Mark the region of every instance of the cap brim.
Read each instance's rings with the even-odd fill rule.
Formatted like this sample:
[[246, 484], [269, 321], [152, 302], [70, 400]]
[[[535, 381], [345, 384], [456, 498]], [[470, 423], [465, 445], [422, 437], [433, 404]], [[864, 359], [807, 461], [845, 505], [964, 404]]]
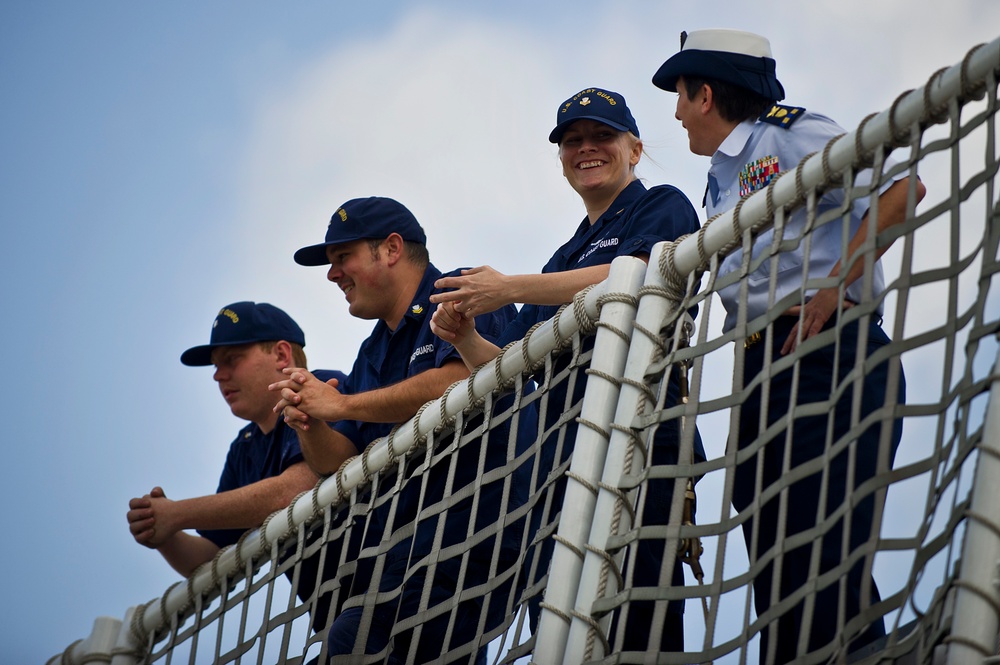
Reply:
[[[721, 54], [717, 52], [692, 49], [679, 52], [664, 62], [654, 75], [652, 81], [656, 87], [671, 92], [677, 92], [676, 84], [679, 77], [684, 76], [720, 80], [745, 88], [767, 98], [778, 100], [784, 99], [784, 92], [782, 86], [773, 75], [773, 59], [735, 54]], [[765, 61], [771, 62], [771, 72], [766, 74], [760, 64]], [[732, 63], [733, 58], [741, 59], [744, 69], [741, 69]], [[758, 71], [752, 73], [751, 68]]]
[[212, 352], [215, 348], [224, 347], [230, 347], [261, 343], [266, 341], [283, 339], [296, 342], [304, 347], [304, 340], [294, 340], [289, 334], [272, 338], [270, 337], [263, 339], [258, 338], [231, 340], [219, 343], [203, 345], [190, 348], [181, 355], [180, 359], [183, 364], [189, 366], [207, 366], [213, 364], [211, 358]]
[[710, 52], [696, 50], [680, 51], [664, 62], [654, 75], [652, 81], [655, 86], [670, 92], [677, 92], [676, 84], [679, 77], [684, 76], [701, 76], [707, 78], [714, 78], [728, 81], [735, 77], [736, 72], [730, 63]]
[[295, 262], [304, 266], [316, 266], [328, 264], [330, 263], [326, 253], [326, 248], [331, 245], [339, 243], [323, 243], [306, 247], [300, 249], [295, 252], [294, 257]]
[[211, 353], [214, 345], [203, 345], [190, 348], [181, 354], [180, 361], [187, 366], [207, 366], [212, 364], [211, 359]]
[[576, 116], [565, 121], [559, 124], [550, 132], [549, 141], [552, 143], [558, 144], [566, 130], [576, 121], [586, 119], [596, 121], [611, 127], [619, 131], [626, 132], [631, 131], [630, 128], [602, 117], [598, 116], [590, 116], [585, 115], [581, 116]]

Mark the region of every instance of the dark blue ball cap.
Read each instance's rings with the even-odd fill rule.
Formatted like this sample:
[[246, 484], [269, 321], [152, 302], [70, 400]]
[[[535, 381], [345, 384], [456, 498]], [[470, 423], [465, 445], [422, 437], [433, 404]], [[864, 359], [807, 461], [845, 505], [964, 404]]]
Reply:
[[391, 198], [379, 197], [353, 199], [343, 204], [331, 217], [323, 243], [302, 248], [295, 252], [294, 259], [299, 265], [312, 266], [330, 264], [325, 251], [328, 246], [350, 242], [361, 239], [384, 239], [392, 233], [398, 233], [405, 241], [426, 245], [426, 237], [422, 228], [412, 213], [404, 206]]
[[618, 93], [598, 88], [587, 88], [574, 95], [561, 104], [557, 113], [557, 123], [549, 136], [549, 142], [559, 144], [567, 128], [577, 120], [588, 119], [600, 122], [620, 131], [629, 131], [639, 138], [639, 130], [623, 96]]
[[270, 304], [242, 301], [228, 305], [220, 310], [213, 324], [209, 344], [190, 348], [181, 355], [181, 363], [190, 366], [206, 366], [212, 364], [211, 355], [213, 349], [222, 346], [234, 346], [259, 342], [283, 340], [305, 346], [304, 333], [292, 318], [282, 310]]
[[772, 55], [769, 41], [764, 37], [744, 31], [721, 29], [708, 29], [681, 34], [681, 50], [661, 65], [652, 80], [655, 86], [670, 92], [677, 92], [676, 83], [680, 76], [693, 76], [727, 82], [752, 91], [768, 100], [778, 101], [784, 98], [784, 90], [776, 75], [776, 62]]

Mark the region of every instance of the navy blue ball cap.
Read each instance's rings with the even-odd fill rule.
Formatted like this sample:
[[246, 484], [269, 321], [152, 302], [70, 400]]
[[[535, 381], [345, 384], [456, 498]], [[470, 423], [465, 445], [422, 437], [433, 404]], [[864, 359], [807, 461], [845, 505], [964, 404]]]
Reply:
[[603, 123], [619, 131], [630, 132], [639, 138], [639, 130], [623, 96], [618, 93], [598, 88], [587, 88], [574, 95], [561, 104], [557, 113], [557, 123], [549, 136], [549, 142], [559, 144], [565, 132], [574, 121], [588, 119]]
[[406, 241], [426, 245], [426, 237], [422, 228], [412, 213], [404, 206], [391, 198], [377, 197], [351, 199], [343, 204], [331, 217], [323, 243], [302, 248], [295, 252], [294, 259], [299, 265], [312, 266], [330, 264], [325, 251], [328, 246], [345, 243], [361, 239], [384, 239], [392, 233], [397, 233]]
[[769, 41], [764, 37], [748, 32], [724, 29], [710, 29], [681, 34], [681, 50], [663, 63], [651, 80], [657, 87], [675, 93], [677, 80], [681, 76], [691, 76], [722, 81], [745, 88], [769, 100], [783, 100], [785, 95], [783, 88], [776, 76], [776, 62], [772, 55]]
[[209, 344], [190, 348], [181, 355], [181, 363], [190, 366], [206, 366], [212, 364], [211, 353], [214, 348], [224, 346], [234, 346], [260, 342], [284, 340], [305, 347], [304, 333], [292, 318], [282, 310], [270, 304], [242, 301], [228, 305], [220, 310], [213, 324]]

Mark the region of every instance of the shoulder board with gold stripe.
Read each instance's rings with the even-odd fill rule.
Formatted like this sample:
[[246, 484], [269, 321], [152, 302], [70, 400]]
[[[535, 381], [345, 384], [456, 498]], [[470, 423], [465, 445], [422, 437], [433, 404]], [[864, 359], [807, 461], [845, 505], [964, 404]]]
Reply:
[[806, 109], [802, 107], [789, 106], [778, 104], [774, 104], [769, 111], [761, 115], [757, 120], [785, 128], [790, 127], [798, 118], [804, 115]]

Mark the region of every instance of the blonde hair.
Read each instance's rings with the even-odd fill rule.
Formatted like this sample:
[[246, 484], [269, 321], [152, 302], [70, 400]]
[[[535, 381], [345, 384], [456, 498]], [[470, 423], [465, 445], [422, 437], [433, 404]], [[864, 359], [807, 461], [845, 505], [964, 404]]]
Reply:
[[[630, 141], [633, 148], [637, 144], [641, 144], [640, 153], [640, 159], [647, 157], [644, 144], [641, 143], [641, 139], [632, 132], [630, 131], [623, 132]], [[635, 169], [638, 163], [635, 165], [630, 165], [630, 173], [634, 174]]]

